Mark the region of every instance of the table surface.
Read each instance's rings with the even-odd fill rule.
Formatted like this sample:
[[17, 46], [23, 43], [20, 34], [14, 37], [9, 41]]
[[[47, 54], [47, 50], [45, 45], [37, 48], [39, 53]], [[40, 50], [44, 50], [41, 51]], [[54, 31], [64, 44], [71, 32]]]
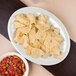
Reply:
[[[70, 39], [71, 45], [71, 46], [69, 54], [66, 59], [62, 62], [56, 65], [52, 66], [42, 66], [45, 68], [56, 76], [76, 76], [76, 43], [71, 40]], [[9, 18], [13, 12], [22, 7], [26, 7], [26, 5], [25, 5], [18, 0], [0, 0], [0, 33], [5, 36], [5, 37], [9, 39], [8, 36], [7, 29], [7, 25]]]

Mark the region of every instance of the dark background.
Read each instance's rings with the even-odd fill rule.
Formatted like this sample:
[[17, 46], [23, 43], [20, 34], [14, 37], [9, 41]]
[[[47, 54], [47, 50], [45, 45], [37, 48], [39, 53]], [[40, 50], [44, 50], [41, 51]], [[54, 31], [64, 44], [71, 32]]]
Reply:
[[[62, 62], [56, 65], [52, 66], [42, 66], [45, 68], [49, 71], [51, 72], [56, 76], [76, 76], [76, 43], [71, 40], [69, 41], [71, 41], [71, 45], [70, 52], [66, 59]], [[7, 30], [7, 26], [8, 20], [12, 13], [18, 9], [22, 7], [26, 7], [26, 5], [25, 5], [18, 0], [0, 0], [0, 33], [5, 36], [5, 37], [9, 39], [8, 36]]]

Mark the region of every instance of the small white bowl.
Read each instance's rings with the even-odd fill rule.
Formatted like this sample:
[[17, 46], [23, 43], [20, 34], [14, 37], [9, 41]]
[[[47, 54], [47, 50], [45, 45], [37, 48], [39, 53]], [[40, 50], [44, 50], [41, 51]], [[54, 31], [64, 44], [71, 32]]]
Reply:
[[15, 55], [22, 59], [25, 65], [26, 71], [23, 76], [28, 76], [29, 70], [29, 66], [27, 60], [19, 54], [14, 52], [9, 52], [7, 53], [6, 53], [0, 57], [0, 61], [4, 59], [3, 58], [7, 57], [8, 56]]
[[[67, 56], [69, 52], [70, 46], [70, 40], [69, 35], [63, 23], [53, 14], [52, 13], [41, 8], [35, 7], [23, 7], [25, 8], [21, 8], [14, 12], [11, 16], [8, 22], [8, 34], [11, 41], [11, 42], [15, 48], [22, 56], [31, 61], [37, 64], [46, 65], [54, 65], [59, 63], [63, 61]], [[49, 20], [48, 21], [55, 27], [60, 29], [60, 34], [63, 38], [64, 40], [65, 41], [61, 44], [60, 49], [64, 54], [62, 58], [61, 59], [57, 59], [51, 56], [50, 56], [47, 58], [40, 58], [42, 57], [36, 58], [32, 58], [31, 56], [27, 55], [25, 50], [23, 46], [19, 44], [14, 42], [13, 40], [13, 36], [15, 31], [15, 28], [13, 23], [15, 19], [15, 17], [14, 19], [15, 15], [20, 14], [22, 13], [25, 14], [29, 14], [29, 13], [33, 14], [37, 16], [41, 14], [43, 14], [49, 17]]]

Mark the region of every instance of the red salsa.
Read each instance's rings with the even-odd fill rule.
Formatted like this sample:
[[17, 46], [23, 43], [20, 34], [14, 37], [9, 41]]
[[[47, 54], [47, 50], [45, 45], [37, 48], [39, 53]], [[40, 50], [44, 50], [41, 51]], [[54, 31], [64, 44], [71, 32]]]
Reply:
[[18, 56], [14, 55], [10, 55], [12, 56], [8, 56], [3, 59], [0, 63], [0, 76], [23, 76], [25, 71], [26, 71], [25, 65], [22, 59], [21, 60]]

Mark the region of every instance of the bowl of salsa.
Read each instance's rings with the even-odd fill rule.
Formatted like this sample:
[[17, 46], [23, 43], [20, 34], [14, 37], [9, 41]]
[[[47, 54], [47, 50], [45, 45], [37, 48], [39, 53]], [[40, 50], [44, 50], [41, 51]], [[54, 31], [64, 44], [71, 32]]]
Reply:
[[29, 68], [29, 66], [27, 60], [19, 54], [14, 52], [10, 52], [8, 53], [7, 53], [1, 56], [0, 59], [0, 76], [28, 76]]

